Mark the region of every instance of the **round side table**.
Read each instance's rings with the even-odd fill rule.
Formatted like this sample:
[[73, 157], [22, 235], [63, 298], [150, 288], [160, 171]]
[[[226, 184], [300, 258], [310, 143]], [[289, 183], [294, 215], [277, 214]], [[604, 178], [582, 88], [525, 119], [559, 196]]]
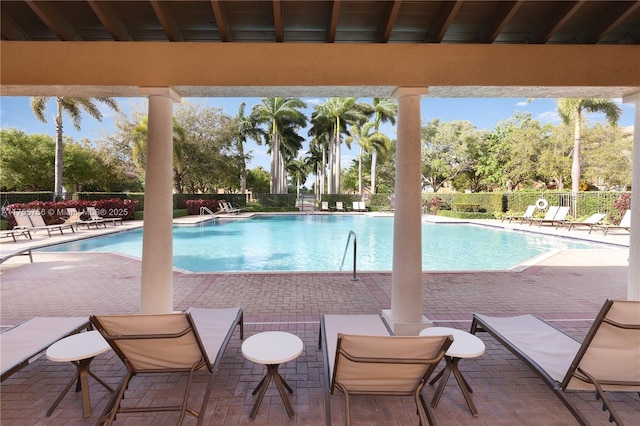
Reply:
[[271, 379], [273, 378], [290, 419], [294, 416], [294, 412], [290, 402], [284, 390], [285, 387], [290, 393], [294, 393], [292, 389], [280, 375], [278, 371], [278, 365], [290, 361], [298, 357], [302, 353], [303, 347], [303, 343], [300, 338], [290, 333], [277, 331], [268, 331], [251, 336], [244, 341], [241, 348], [243, 356], [247, 359], [256, 363], [266, 365], [268, 371], [251, 394], [255, 395], [258, 391], [259, 393], [250, 414], [250, 418], [254, 420], [263, 399]]
[[464, 331], [453, 328], [445, 327], [431, 327], [422, 330], [419, 334], [421, 336], [433, 336], [452, 335], [454, 340], [444, 356], [446, 364], [444, 369], [437, 374], [429, 383], [432, 385], [441, 378], [440, 383], [432, 400], [431, 405], [435, 408], [437, 405], [450, 375], [452, 371], [456, 379], [471, 412], [475, 416], [479, 415], [471, 397], [472, 389], [462, 375], [458, 367], [459, 361], [464, 358], [472, 358], [480, 356], [485, 353], [485, 346], [481, 339], [474, 335]]
[[89, 366], [94, 357], [109, 350], [111, 348], [97, 330], [78, 333], [59, 340], [47, 349], [46, 355], [49, 360], [57, 362], [70, 362], [76, 366], [76, 373], [72, 379], [47, 412], [46, 416], [50, 416], [76, 380], [77, 381], [76, 392], [81, 391], [84, 417], [90, 417], [91, 411], [88, 383], [88, 376], [90, 375], [110, 392], [114, 392], [112, 388], [90, 371]]

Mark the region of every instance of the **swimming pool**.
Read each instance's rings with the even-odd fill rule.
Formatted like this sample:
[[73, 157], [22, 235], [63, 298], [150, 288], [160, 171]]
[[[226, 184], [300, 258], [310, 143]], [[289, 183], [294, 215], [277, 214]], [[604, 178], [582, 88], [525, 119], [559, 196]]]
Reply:
[[[283, 215], [279, 216], [259, 216], [247, 219], [219, 219], [194, 226], [174, 226], [173, 247], [174, 267], [193, 272], [282, 271], [338, 271], [341, 265], [349, 232], [354, 231], [357, 236], [357, 271], [390, 271], [392, 267], [393, 218], [349, 215]], [[565, 249], [579, 249], [602, 248], [608, 246], [522, 232], [508, 232], [481, 226], [461, 224], [439, 224], [423, 223], [423, 271], [478, 270], [499, 270], [508, 269], [530, 258], [546, 252]], [[142, 249], [142, 229], [129, 231], [67, 243], [47, 248], [42, 251], [101, 252], [116, 252], [140, 258]], [[351, 271], [353, 263], [353, 245], [350, 243], [343, 270]]]

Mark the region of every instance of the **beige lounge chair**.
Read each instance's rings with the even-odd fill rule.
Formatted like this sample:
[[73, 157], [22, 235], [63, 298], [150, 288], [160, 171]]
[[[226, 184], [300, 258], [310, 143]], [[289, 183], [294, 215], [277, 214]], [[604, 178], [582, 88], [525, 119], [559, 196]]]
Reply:
[[527, 220], [530, 226], [534, 223], [537, 223], [539, 227], [545, 224], [556, 225], [556, 227], [565, 222], [568, 214], [570, 210], [570, 207], [550, 206], [547, 211], [543, 218], [531, 218]]
[[99, 215], [97, 209], [94, 207], [87, 207], [86, 210], [89, 216], [91, 221], [98, 223], [102, 223], [106, 226], [106, 222], [112, 223], [114, 226], [119, 223], [122, 226], [122, 218], [118, 217], [112, 217], [106, 218]]
[[590, 423], [571, 403], [565, 395], [565, 391], [596, 391], [596, 399], [601, 399], [603, 403], [603, 410], [609, 410], [611, 420], [622, 426], [622, 421], [605, 392], [640, 392], [640, 301], [617, 301], [607, 300], [599, 313], [582, 343], [569, 336], [546, 322], [532, 315], [526, 315], [514, 317], [491, 317], [474, 313], [471, 329], [471, 333], [486, 331], [533, 369], [547, 384], [561, 400], [579, 422], [585, 425]]
[[569, 231], [575, 227], [588, 226], [590, 230], [595, 226], [600, 225], [602, 221], [607, 215], [604, 213], [596, 213], [593, 214], [583, 221], [567, 221], [562, 224], [562, 226], [567, 226]]
[[322, 201], [321, 204], [321, 211], [326, 211], [326, 212], [330, 211], [329, 207], [329, 203], [325, 201]]
[[336, 203], [336, 211], [340, 212], [344, 212], [345, 210], [343, 203], [344, 202], [338, 201]]
[[76, 231], [80, 226], [84, 226], [89, 230], [91, 225], [95, 225], [96, 229], [98, 229], [99, 224], [105, 224], [101, 221], [91, 220], [83, 220], [81, 217], [82, 213], [78, 212], [76, 208], [67, 208], [67, 218], [63, 220], [65, 224], [69, 224], [75, 227]]
[[65, 337], [78, 332], [89, 327], [89, 317], [35, 317], [20, 324], [0, 334], [0, 353], [1, 377], [0, 381], [4, 381], [10, 375], [29, 364], [41, 356], [50, 345]]
[[[215, 377], [224, 352], [236, 327], [240, 325], [240, 336], [243, 337], [243, 313], [241, 308], [213, 309], [190, 308], [187, 312], [170, 314], [105, 316], [91, 316], [90, 321], [100, 332], [124, 363], [127, 369], [125, 377], [101, 416], [100, 423], [112, 424], [117, 413], [160, 411], [180, 411], [179, 423], [181, 424], [187, 412], [198, 418], [198, 424], [202, 424]], [[188, 373], [188, 380], [182, 395], [181, 405], [122, 406], [122, 401], [132, 379], [138, 374]], [[199, 411], [188, 406], [189, 393], [195, 371], [206, 368], [210, 373], [209, 383]]]
[[50, 238], [52, 231], [59, 231], [62, 236], [64, 229], [70, 229], [75, 232], [73, 226], [69, 224], [63, 224], [47, 225], [38, 211], [32, 210], [27, 211], [16, 211], [12, 213], [16, 221], [17, 225], [14, 229], [21, 230], [28, 230], [35, 233], [40, 230], [45, 230]]
[[387, 326], [379, 315], [322, 315], [319, 344], [323, 351], [326, 383], [325, 392], [325, 423], [331, 426], [330, 395], [337, 389], [345, 394], [346, 424], [350, 425], [350, 395], [402, 395], [414, 397], [418, 414], [423, 425], [433, 424], [433, 416], [429, 407], [424, 401], [421, 392], [429, 377], [445, 353], [452, 340], [451, 336], [428, 337], [424, 340], [420, 337], [391, 336]]
[[14, 242], [17, 242], [17, 237], [21, 236], [21, 235], [28, 239], [32, 240], [31, 232], [27, 229], [14, 229], [10, 230], [4, 230], [0, 231], [0, 238], [12, 238]]
[[631, 226], [631, 210], [627, 210], [623, 216], [619, 224], [617, 225], [601, 225], [595, 226], [591, 228], [589, 234], [594, 229], [601, 229], [606, 237], [606, 235], [610, 229], [622, 229], [630, 232]]
[[524, 213], [522, 215], [508, 216], [503, 216], [502, 218], [502, 222], [504, 222], [504, 220], [508, 219], [508, 223], [511, 223], [512, 220], [519, 220], [521, 223], [534, 217], [535, 209], [536, 211], [536, 206], [534, 205], [528, 205]]

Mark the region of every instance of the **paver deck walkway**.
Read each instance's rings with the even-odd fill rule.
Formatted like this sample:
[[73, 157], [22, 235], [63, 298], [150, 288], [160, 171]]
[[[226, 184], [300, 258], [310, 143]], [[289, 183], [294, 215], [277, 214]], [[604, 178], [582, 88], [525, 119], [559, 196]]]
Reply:
[[[296, 414], [290, 421], [275, 388], [270, 389], [253, 423], [248, 416], [255, 397], [250, 394], [264, 374], [263, 367], [243, 359], [238, 335], [234, 336], [222, 362], [205, 418], [207, 425], [324, 425], [324, 417], [322, 352], [316, 347], [321, 313], [377, 313], [390, 307], [391, 273], [363, 273], [355, 283], [349, 273], [269, 273], [187, 274], [174, 272], [174, 308], [243, 306], [246, 336], [269, 329], [293, 332], [304, 341], [305, 348], [300, 358], [282, 365], [279, 371], [295, 391], [290, 398]], [[572, 250], [561, 252], [522, 272], [423, 273], [423, 312], [438, 325], [468, 330], [473, 311], [493, 315], [536, 314], [581, 339], [606, 298], [626, 298], [628, 249], [588, 251]], [[25, 256], [10, 259], [0, 266], [0, 317], [3, 328], [37, 316], [71, 316], [139, 312], [140, 261], [112, 254], [35, 253], [32, 265]], [[567, 409], [529, 368], [487, 335], [480, 335], [488, 349], [482, 357], [461, 361], [460, 368], [471, 386], [479, 415], [473, 418], [454, 380], [450, 380], [434, 414], [440, 425], [572, 425], [577, 423]], [[1, 425], [94, 425], [109, 396], [108, 391], [91, 381], [92, 417], [83, 419], [79, 393], [69, 393], [49, 419], [44, 413], [73, 374], [74, 366], [52, 362], [43, 357], [1, 382]], [[355, 425], [406, 425], [419, 423], [411, 398], [385, 397], [353, 397], [352, 412]], [[171, 404], [186, 379], [183, 375], [168, 374], [161, 379], [134, 379], [125, 400]], [[115, 387], [123, 376], [125, 367], [111, 351], [95, 358], [91, 370]], [[571, 394], [571, 399], [595, 426], [610, 424], [593, 393]], [[116, 425], [170, 425], [176, 423], [176, 413], [119, 415]], [[614, 402], [628, 424], [640, 424], [640, 397], [636, 394], [612, 394]], [[333, 425], [344, 425], [344, 402], [341, 393], [331, 397]], [[207, 375], [198, 373], [191, 397], [199, 401], [205, 390]], [[434, 386], [425, 387], [425, 400], [430, 401]], [[196, 424], [188, 415], [185, 424]]]

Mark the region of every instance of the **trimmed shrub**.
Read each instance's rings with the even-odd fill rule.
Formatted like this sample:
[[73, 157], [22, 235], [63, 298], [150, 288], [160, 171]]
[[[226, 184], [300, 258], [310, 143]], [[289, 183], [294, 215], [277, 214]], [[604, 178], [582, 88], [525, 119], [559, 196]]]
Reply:
[[219, 210], [219, 201], [210, 199], [190, 199], [184, 201], [188, 215], [200, 215], [200, 208], [204, 207], [215, 213]]

